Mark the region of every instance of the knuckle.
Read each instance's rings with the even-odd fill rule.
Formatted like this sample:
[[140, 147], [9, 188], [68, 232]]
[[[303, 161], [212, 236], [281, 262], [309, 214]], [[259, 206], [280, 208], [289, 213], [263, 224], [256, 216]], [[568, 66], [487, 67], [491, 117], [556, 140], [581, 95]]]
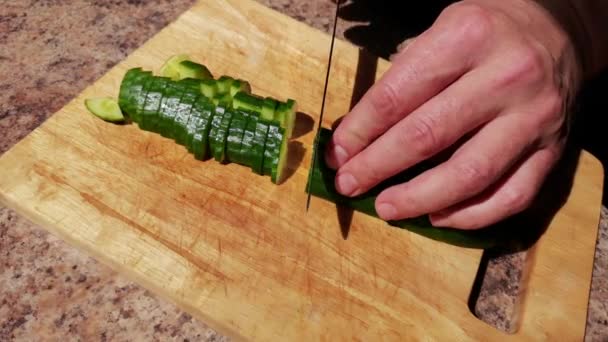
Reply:
[[494, 26], [494, 12], [483, 5], [467, 2], [459, 2], [449, 6], [444, 10], [443, 15], [447, 17], [451, 17], [458, 22], [458, 30], [454, 32], [458, 38], [456, 43], [464, 43], [471, 44], [480, 43], [486, 41], [492, 34]]
[[436, 131], [437, 130], [437, 126], [429, 116], [421, 117], [412, 118], [405, 127], [400, 137], [402, 138], [402, 146], [412, 150], [422, 157], [426, 158], [431, 156], [441, 148], [439, 138], [439, 136]]
[[546, 73], [547, 55], [541, 49], [530, 46], [519, 47], [519, 51], [511, 61], [510, 66], [506, 71], [503, 83], [508, 85], [515, 84], [519, 84], [522, 82], [533, 84], [538, 83], [545, 79]]
[[462, 180], [465, 191], [476, 191], [484, 187], [488, 184], [491, 183], [494, 173], [488, 161], [484, 161], [480, 158], [465, 161], [460, 163], [455, 166], [455, 174]]
[[399, 93], [394, 83], [392, 82], [380, 82], [373, 89], [370, 95], [370, 103], [377, 115], [378, 114], [382, 114], [391, 116], [398, 111], [400, 100]]
[[538, 115], [537, 128], [542, 131], [549, 129], [550, 133], [559, 130], [565, 122], [564, 103], [562, 97], [557, 90], [551, 90], [548, 95], [544, 96], [541, 104], [538, 108], [537, 116]]
[[513, 214], [518, 213], [524, 210], [531, 204], [532, 198], [527, 192], [520, 189], [514, 188], [507, 188], [503, 194], [503, 206], [513, 213]]

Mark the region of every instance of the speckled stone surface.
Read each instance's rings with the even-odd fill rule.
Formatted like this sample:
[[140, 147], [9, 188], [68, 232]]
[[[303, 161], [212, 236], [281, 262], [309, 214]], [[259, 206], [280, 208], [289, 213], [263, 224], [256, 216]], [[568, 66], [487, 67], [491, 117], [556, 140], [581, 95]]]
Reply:
[[[0, 341], [19, 340], [38, 340], [42, 336], [46, 340], [156, 340], [205, 341], [228, 340], [171, 304], [131, 282], [6, 208], [0, 208]], [[82, 90], [193, 4], [195, 0], [159, 1], [127, 0], [23, 0], [4, 2], [0, 9], [0, 154], [6, 151]], [[419, 12], [398, 10], [385, 2], [353, 1], [342, 13], [337, 35], [385, 57], [393, 53], [400, 41], [418, 32], [431, 22], [435, 9]], [[521, 253], [491, 258], [474, 311], [479, 317], [501, 329], [509, 330], [525, 254]], [[603, 209], [601, 230], [595, 263], [586, 341], [608, 341], [608, 212]], [[323, 0], [257, 0], [264, 4], [324, 31], [330, 32], [333, 3]]]

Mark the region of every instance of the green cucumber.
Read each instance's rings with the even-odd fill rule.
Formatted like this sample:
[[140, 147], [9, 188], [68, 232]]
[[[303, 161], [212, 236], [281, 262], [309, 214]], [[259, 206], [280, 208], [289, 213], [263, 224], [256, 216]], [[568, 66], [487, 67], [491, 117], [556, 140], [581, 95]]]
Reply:
[[[258, 121], [260, 116], [256, 113], [252, 113], [249, 117], [244, 132], [240, 148], [239, 154], [239, 163], [243, 165], [251, 167], [257, 159], [254, 154], [254, 142], [257, 126]], [[262, 157], [262, 153], [260, 153], [259, 157]]]
[[98, 98], [91, 98], [84, 101], [86, 108], [94, 115], [106, 121], [111, 122], [124, 122], [125, 118], [123, 114], [117, 101], [111, 98], [107, 97], [100, 97]]
[[132, 120], [139, 125], [141, 125], [141, 114], [143, 110], [143, 107], [149, 86], [154, 78], [151, 73], [144, 73], [139, 77], [135, 79], [131, 86], [130, 97], [130, 105], [132, 113], [131, 116]]
[[237, 81], [233, 78], [225, 75], [220, 77], [217, 81], [217, 83], [218, 93], [223, 95], [226, 94], [230, 94], [231, 85], [232, 85], [234, 81]]
[[275, 120], [280, 122], [282, 127], [285, 128], [286, 134], [288, 138], [292, 138], [293, 130], [295, 125], [296, 117], [296, 103], [294, 99], [289, 99], [285, 102], [282, 102], [278, 104], [275, 114]]
[[285, 129], [275, 123], [271, 123], [269, 129], [264, 152], [263, 168], [265, 175], [270, 175], [273, 183], [277, 184], [281, 182], [283, 177], [284, 169], [287, 165], [286, 161], [288, 152], [288, 139], [285, 133]]
[[212, 101], [216, 106], [219, 105], [225, 106], [231, 108], [233, 103], [233, 98], [229, 95], [231, 94], [222, 94], [218, 93], [212, 100]]
[[187, 126], [191, 116], [190, 114], [192, 110], [194, 102], [202, 95], [198, 92], [185, 91], [182, 96], [179, 104], [176, 109], [176, 113], [174, 119], [174, 132], [173, 138], [177, 144], [184, 145], [186, 144], [187, 134]]
[[215, 107], [204, 97], [199, 97], [194, 105], [196, 110], [200, 112], [200, 118], [199, 122], [196, 126], [196, 129], [192, 137], [192, 152], [196, 160], [205, 160], [209, 155], [209, 139], [210, 131], [215, 112]]
[[133, 82], [143, 73], [143, 69], [139, 67], [135, 68], [132, 68], [127, 71], [122, 79], [119, 91], [118, 102], [120, 108], [124, 115], [130, 116], [132, 114], [130, 94], [132, 87]]
[[251, 86], [249, 82], [241, 80], [234, 80], [230, 85], [230, 87], [229, 92], [231, 97], [234, 97], [238, 92], [251, 93]]
[[209, 153], [210, 157], [215, 157], [215, 150], [223, 148], [225, 140], [222, 141], [219, 136], [224, 116], [229, 115], [229, 108], [219, 105], [215, 106], [214, 113], [211, 123], [210, 129], [208, 137], [208, 145]]
[[268, 97], [263, 100], [263, 102], [261, 112], [261, 117], [263, 120], [270, 121], [274, 120], [275, 114], [276, 109], [278, 105], [278, 101], [275, 99]]
[[169, 82], [169, 78], [163, 77], [156, 77], [152, 79], [145, 101], [142, 113], [142, 117], [140, 125], [141, 129], [148, 131], [156, 132], [156, 125], [160, 116], [159, 111], [160, 106], [163, 96], [164, 89]]
[[171, 138], [173, 131], [173, 125], [174, 117], [182, 95], [183, 90], [181, 86], [175, 82], [169, 82], [165, 88], [163, 94], [163, 98], [161, 101], [159, 109], [159, 118], [156, 127], [156, 131], [166, 138]]
[[264, 98], [258, 96], [253, 94], [249, 94], [244, 92], [239, 92], [234, 95], [232, 104], [234, 109], [242, 109], [259, 113], [261, 114], [264, 103]]
[[[382, 191], [388, 187], [408, 181], [428, 167], [424, 165], [399, 174], [383, 182], [365, 193], [355, 197], [349, 197], [339, 194], [335, 188], [335, 181], [336, 171], [326, 165], [323, 152], [331, 138], [332, 131], [322, 128], [319, 134], [318, 146], [315, 155], [314, 167], [310, 171], [309, 180], [307, 184], [312, 195], [349, 208], [373, 217], [379, 217], [375, 209], [376, 198]], [[447, 227], [436, 227], [431, 224], [427, 216], [422, 216], [415, 218], [385, 222], [391, 226], [408, 230], [431, 239], [462, 247], [484, 249], [493, 247], [502, 242], [506, 242], [509, 231], [498, 225], [477, 230], [464, 230]]]
[[256, 123], [256, 127], [251, 150], [251, 167], [253, 172], [259, 175], [263, 175], [264, 173], [263, 167], [264, 153], [266, 145], [266, 141], [268, 136], [269, 126], [268, 122], [263, 120], [259, 118]]
[[236, 110], [238, 111], [234, 111], [233, 117], [228, 130], [227, 140], [226, 144], [227, 154], [227, 158], [229, 162], [240, 163], [240, 151], [241, 145], [245, 131], [246, 126], [249, 118], [249, 113], [242, 111]]
[[184, 79], [189, 78], [202, 80], [203, 79], [214, 79], [211, 73], [207, 67], [203, 65], [189, 60], [186, 60], [179, 63], [176, 67], [178, 74], [180, 79]]
[[201, 80], [200, 86], [201, 88], [201, 93], [206, 97], [210, 99], [215, 98], [219, 91], [218, 90], [217, 82], [215, 80], [209, 79], [205, 79], [207, 80]]
[[221, 122], [217, 130], [215, 137], [215, 143], [211, 145], [213, 152], [213, 156], [216, 161], [222, 163], [227, 163], [226, 152], [226, 142], [228, 134], [228, 129], [230, 125], [231, 121], [234, 116], [234, 112], [228, 108], [224, 114]]

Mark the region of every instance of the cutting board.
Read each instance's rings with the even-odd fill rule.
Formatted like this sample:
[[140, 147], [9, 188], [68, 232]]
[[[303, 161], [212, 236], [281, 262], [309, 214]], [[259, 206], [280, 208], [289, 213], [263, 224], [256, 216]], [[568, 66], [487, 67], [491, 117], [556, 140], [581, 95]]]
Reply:
[[[458, 340], [579, 340], [583, 339], [603, 180], [600, 162], [586, 152], [579, 154], [571, 194], [535, 248], [518, 332], [510, 336], [478, 320], [468, 309], [467, 303], [483, 251], [446, 245], [384, 224], [378, 220], [354, 213], [348, 238], [344, 240], [333, 204], [313, 197], [309, 213], [305, 213], [305, 187], [314, 131], [320, 109], [330, 37], [322, 33], [249, 0], [203, 0], [125, 59], [0, 158], [0, 198], [3, 203], [144, 286], [170, 300], [214, 328], [239, 340], [418, 340], [422, 338]], [[241, 166], [196, 161], [183, 147], [154, 134], [141, 131], [134, 125], [113, 125], [94, 118], [83, 107], [84, 98], [98, 96], [116, 96], [124, 72], [135, 65], [157, 71], [164, 60], [175, 53], [186, 53], [207, 65], [215, 75], [225, 74], [251, 81], [254, 92], [283, 99], [294, 98], [299, 102], [299, 131], [292, 145], [289, 178], [279, 186]], [[353, 93], [359, 55], [357, 47], [337, 41], [324, 127], [348, 111]], [[376, 78], [386, 71], [390, 63], [379, 59]]]

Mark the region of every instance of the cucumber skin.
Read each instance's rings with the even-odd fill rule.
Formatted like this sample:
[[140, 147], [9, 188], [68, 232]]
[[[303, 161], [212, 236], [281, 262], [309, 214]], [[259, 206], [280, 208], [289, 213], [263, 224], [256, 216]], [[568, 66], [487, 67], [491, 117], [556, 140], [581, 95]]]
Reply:
[[139, 74], [143, 73], [143, 69], [140, 67], [136, 67], [128, 70], [125, 74], [121, 83], [119, 91], [118, 102], [119, 106], [124, 114], [132, 120], [131, 116], [132, 114], [130, 95], [132, 84]]
[[203, 97], [199, 97], [199, 101], [195, 102], [195, 106], [201, 106], [201, 120], [203, 125], [199, 127], [193, 136], [192, 147], [192, 151], [196, 160], [205, 160], [210, 155], [209, 148], [209, 136], [212, 122], [214, 118], [215, 114], [215, 109], [209, 104], [204, 104]]
[[228, 131], [226, 147], [227, 152], [227, 159], [229, 162], [241, 164], [240, 154], [241, 146], [249, 118], [249, 113], [242, 111], [238, 111], [234, 111], [233, 117]]
[[253, 172], [259, 175], [263, 175], [264, 173], [263, 165], [264, 155], [269, 128], [269, 124], [260, 118], [259, 118], [256, 124], [256, 129], [253, 143], [252, 150], [253, 159], [251, 167]]
[[[325, 147], [331, 138], [333, 131], [323, 128], [319, 131], [319, 139], [317, 149], [315, 153], [315, 168], [310, 170], [309, 180], [307, 184], [310, 188], [311, 195], [348, 207], [373, 217], [379, 218], [375, 208], [375, 201], [380, 192], [390, 186], [404, 182], [414, 177], [429, 166], [425, 165], [418, 169], [398, 175], [378, 185], [364, 194], [351, 198], [339, 194], [335, 188], [334, 182], [336, 171], [327, 166], [323, 156]], [[495, 247], [507, 240], [508, 229], [498, 225], [476, 230], [463, 230], [446, 227], [434, 227], [426, 216], [409, 219], [392, 221], [384, 221], [390, 226], [407, 230], [434, 240], [466, 248], [483, 249]]]
[[[252, 168], [257, 159], [254, 155], [254, 140], [256, 132], [259, 115], [256, 115], [256, 113], [250, 113], [249, 117], [244, 130], [241, 144], [239, 147], [238, 155], [239, 157], [238, 163], [242, 165], [247, 166]], [[262, 152], [260, 152], [259, 158], [262, 158]]]
[[159, 78], [154, 78], [150, 86], [146, 97], [140, 126], [142, 130], [156, 132], [156, 124], [158, 121], [160, 115], [159, 110], [163, 98], [164, 90], [170, 79], [161, 77]]
[[213, 147], [213, 152], [214, 158], [217, 162], [222, 163], [226, 163], [227, 161], [226, 154], [227, 156], [226, 149], [227, 145], [228, 129], [232, 120], [234, 116], [234, 112], [228, 108], [225, 112], [219, 127], [218, 128], [217, 133], [215, 137], [215, 144]]

